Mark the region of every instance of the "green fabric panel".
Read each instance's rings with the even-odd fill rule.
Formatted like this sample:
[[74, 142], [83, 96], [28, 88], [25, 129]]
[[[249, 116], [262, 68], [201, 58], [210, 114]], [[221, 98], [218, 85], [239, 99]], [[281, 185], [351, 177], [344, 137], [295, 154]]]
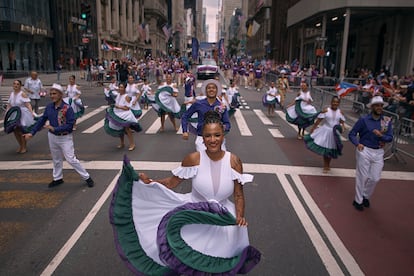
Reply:
[[122, 173], [119, 179], [118, 190], [115, 196], [115, 203], [113, 209], [113, 223], [116, 230], [116, 235], [123, 252], [130, 263], [132, 265], [139, 271], [146, 275], [160, 276], [165, 275], [172, 271], [168, 268], [160, 265], [147, 256], [140, 245], [138, 235], [137, 235], [133, 221], [132, 212], [132, 189], [133, 181], [138, 179], [138, 175], [130, 164], [124, 165]]
[[235, 225], [236, 221], [233, 215], [230, 213], [223, 215], [215, 214], [207, 212], [190, 210], [185, 210], [177, 213], [170, 218], [167, 228], [167, 239], [173, 253], [181, 261], [188, 266], [200, 271], [204, 271], [210, 273], [222, 273], [230, 270], [240, 262], [240, 256], [236, 256], [231, 258], [225, 258], [208, 256], [194, 250], [188, 245], [185, 242], [181, 237], [181, 229], [184, 225], [193, 224], [208, 224], [220, 226]]

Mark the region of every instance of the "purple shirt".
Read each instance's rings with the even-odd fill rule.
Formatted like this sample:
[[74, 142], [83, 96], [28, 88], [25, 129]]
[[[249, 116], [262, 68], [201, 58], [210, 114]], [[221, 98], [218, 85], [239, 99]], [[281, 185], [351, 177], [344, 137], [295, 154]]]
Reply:
[[[188, 121], [194, 113], [198, 113], [197, 134], [198, 136], [202, 136], [202, 132], [204, 121], [204, 114], [210, 110], [214, 110], [216, 106], [220, 106], [221, 102], [217, 99], [211, 106], [207, 100], [208, 99], [202, 99], [204, 100], [199, 100], [192, 104], [188, 110], [184, 113], [181, 119], [182, 129], [183, 132], [188, 132]], [[227, 109], [226, 108], [223, 114], [222, 112], [221, 120], [225, 127], [225, 132], [228, 132], [230, 129], [230, 123]]]
[[[357, 121], [348, 135], [351, 142], [356, 146], [359, 144], [362, 144], [370, 148], [377, 149], [381, 147], [380, 142], [384, 142], [387, 143], [392, 141], [393, 137], [392, 122], [391, 120], [387, 121], [383, 119], [390, 117], [384, 117], [383, 115], [377, 120], [374, 119], [371, 114], [361, 117], [358, 121]], [[372, 131], [376, 129], [381, 131], [385, 129], [385, 132], [382, 137], [376, 136]], [[359, 134], [359, 140], [357, 137]]]

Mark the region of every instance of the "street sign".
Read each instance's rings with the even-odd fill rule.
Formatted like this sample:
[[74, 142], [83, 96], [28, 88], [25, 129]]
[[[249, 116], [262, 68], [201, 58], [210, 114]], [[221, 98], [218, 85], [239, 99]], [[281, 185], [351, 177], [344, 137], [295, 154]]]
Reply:
[[316, 37], [316, 41], [327, 41], [327, 37]]
[[88, 38], [93, 38], [94, 34], [92, 33], [85, 33], [81, 35], [83, 36], [81, 37]]
[[84, 44], [89, 43], [89, 38], [84, 38], [86, 37], [82, 38], [82, 43], [86, 43]]

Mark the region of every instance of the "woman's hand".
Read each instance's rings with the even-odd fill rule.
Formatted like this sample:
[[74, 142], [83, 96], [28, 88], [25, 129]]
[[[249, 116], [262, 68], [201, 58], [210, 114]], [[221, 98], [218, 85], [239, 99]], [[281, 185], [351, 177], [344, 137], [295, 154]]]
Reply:
[[150, 178], [144, 173], [140, 173], [139, 176], [141, 180], [142, 181], [146, 184], [150, 184], [153, 180]]
[[248, 226], [248, 224], [245, 218], [243, 217], [237, 217], [236, 220], [236, 225], [241, 226], [239, 227], [244, 226]]

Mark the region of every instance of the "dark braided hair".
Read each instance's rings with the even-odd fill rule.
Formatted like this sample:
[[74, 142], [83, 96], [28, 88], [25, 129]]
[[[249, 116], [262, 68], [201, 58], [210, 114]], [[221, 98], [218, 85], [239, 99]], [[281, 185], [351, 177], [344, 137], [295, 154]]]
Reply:
[[223, 123], [221, 119], [221, 115], [216, 111], [212, 110], [208, 110], [204, 115], [204, 122], [203, 127], [208, 124], [212, 124], [216, 123], [220, 125], [223, 129]]

